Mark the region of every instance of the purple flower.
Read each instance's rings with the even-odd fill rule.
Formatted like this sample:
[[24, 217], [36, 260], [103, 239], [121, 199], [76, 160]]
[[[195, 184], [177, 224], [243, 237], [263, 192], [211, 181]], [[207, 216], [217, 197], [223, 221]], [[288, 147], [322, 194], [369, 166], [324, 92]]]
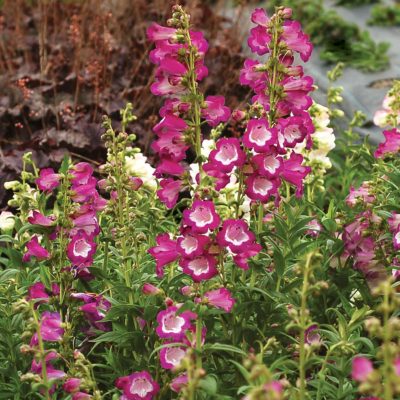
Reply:
[[36, 304], [47, 303], [50, 297], [46, 290], [45, 286], [42, 282], [38, 282], [28, 287], [28, 292], [27, 301], [34, 300]]
[[288, 47], [290, 49], [299, 53], [301, 58], [304, 62], [308, 61], [311, 55], [313, 48], [308, 35], [304, 34], [301, 30], [301, 26], [299, 22], [295, 21], [285, 21], [283, 27], [282, 40]]
[[79, 185], [85, 185], [89, 183], [91, 178], [93, 174], [93, 168], [89, 163], [85, 162], [81, 162], [74, 165], [69, 172], [72, 176], [71, 183], [76, 186]]
[[231, 114], [230, 109], [224, 105], [226, 99], [222, 96], [208, 96], [204, 102], [205, 106], [201, 112], [202, 117], [206, 120], [209, 125], [213, 127], [217, 126], [221, 122], [226, 122], [229, 118]]
[[264, 117], [259, 119], [253, 119], [248, 122], [247, 128], [244, 134], [243, 139], [243, 143], [247, 148], [252, 149], [258, 152], [264, 152], [269, 150], [271, 146], [277, 142], [277, 136], [278, 132], [276, 128], [270, 128], [268, 122]]
[[136, 372], [128, 376], [123, 377], [116, 379], [116, 387], [124, 392], [120, 399], [123, 400], [152, 400], [156, 396], [160, 389], [158, 383], [153, 380], [149, 372], [145, 371]]
[[378, 145], [378, 147], [374, 153], [374, 158], [384, 158], [386, 154], [390, 154], [389, 155], [398, 153], [400, 149], [400, 131], [396, 129], [388, 130], [384, 131], [383, 134], [385, 137], [385, 142]]
[[272, 195], [276, 195], [280, 184], [280, 179], [268, 178], [267, 176], [259, 175], [258, 173], [254, 173], [246, 179], [246, 190], [245, 192], [248, 197], [253, 200], [258, 200], [264, 202], [268, 201]]
[[165, 347], [160, 350], [160, 361], [162, 368], [167, 369], [174, 369], [180, 366], [182, 361], [186, 355], [186, 349], [181, 346], [175, 346], [171, 347]]
[[284, 161], [284, 167], [281, 176], [287, 181], [292, 184], [296, 186], [296, 196], [300, 197], [303, 193], [303, 181], [306, 176], [311, 172], [311, 168], [307, 166], [302, 166], [303, 160], [303, 156], [295, 153], [291, 153], [289, 159]]
[[[61, 318], [60, 314], [58, 312], [54, 312], [44, 311], [41, 317], [40, 324], [40, 332], [42, 340], [46, 342], [56, 342], [61, 340], [64, 334], [64, 330], [61, 325], [62, 325]], [[32, 346], [36, 346], [39, 342], [37, 333], [35, 333], [32, 338], [30, 344]]]
[[357, 203], [358, 202], [366, 204], [373, 203], [371, 202], [375, 201], [375, 196], [371, 194], [370, 193], [371, 188], [368, 182], [363, 182], [361, 186], [357, 189], [354, 189], [353, 185], [350, 189], [350, 192], [348, 196], [347, 196], [345, 200], [347, 205], [351, 207], [354, 207]]
[[177, 245], [176, 241], [171, 240], [168, 233], [163, 233], [165, 234], [158, 235], [156, 239], [157, 245], [149, 249], [148, 252], [155, 258], [156, 262], [156, 272], [158, 277], [162, 277], [164, 273], [163, 268], [166, 265], [176, 260], [179, 256], [177, 249]]
[[146, 295], [157, 295], [163, 292], [162, 291], [160, 288], [159, 288], [149, 283], [145, 283], [142, 288], [142, 293]]
[[220, 138], [216, 143], [216, 149], [211, 151], [209, 158], [210, 158], [210, 163], [214, 165], [216, 169], [221, 171], [227, 173], [231, 172], [234, 167], [239, 167], [244, 165], [246, 158], [246, 156], [242, 149], [241, 149], [239, 140], [235, 138]]
[[158, 42], [156, 41], [167, 40], [176, 40], [176, 30], [175, 28], [165, 27], [153, 22], [148, 28], [147, 31], [147, 37], [149, 41]]
[[77, 378], [68, 378], [65, 382], [63, 386], [63, 389], [68, 393], [73, 393], [78, 391], [81, 383], [81, 379]]
[[160, 182], [161, 189], [157, 190], [157, 194], [161, 202], [165, 204], [167, 208], [172, 209], [178, 201], [179, 194], [183, 185], [181, 180], [175, 180], [171, 178], [166, 179], [162, 179]]
[[282, 157], [278, 156], [275, 148], [271, 148], [267, 153], [258, 154], [254, 156], [251, 160], [253, 164], [257, 167], [258, 174], [271, 178], [277, 178], [279, 175], [283, 167], [283, 161]]
[[165, 339], [171, 339], [175, 341], [179, 341], [183, 339], [185, 335], [186, 330], [190, 329], [191, 321], [196, 315], [189, 311], [184, 311], [181, 313], [177, 314], [178, 308], [177, 306], [170, 306], [165, 310], [158, 312], [157, 319], [158, 325], [156, 329], [156, 332], [159, 337]]
[[54, 223], [55, 217], [53, 216], [47, 217], [37, 211], [32, 211], [32, 215], [28, 218], [28, 222], [34, 225], [37, 225], [47, 227], [54, 225], [55, 221]]
[[43, 247], [39, 244], [38, 238], [35, 234], [31, 239], [26, 245], [27, 249], [27, 251], [22, 258], [23, 262], [26, 262], [30, 261], [31, 257], [35, 257], [38, 261], [50, 258], [50, 253]]
[[235, 303], [235, 299], [232, 297], [231, 293], [228, 289], [224, 288], [214, 290], [204, 293], [204, 297], [208, 303], [217, 308], [225, 310], [225, 311], [230, 313]]
[[222, 229], [218, 232], [217, 236], [217, 240], [218, 244], [222, 247], [227, 247], [234, 252], [238, 253], [246, 250], [247, 246], [252, 243], [255, 239], [255, 235], [249, 230], [247, 223], [243, 220], [228, 219], [223, 222]]
[[53, 169], [51, 168], [45, 168], [40, 171], [39, 176], [35, 181], [39, 189], [44, 191], [49, 192], [58, 187], [61, 178], [60, 174], [55, 173]]
[[220, 218], [216, 212], [215, 209], [214, 203], [211, 201], [195, 200], [193, 203], [191, 208], [184, 210], [183, 215], [183, 220], [184, 224], [190, 227], [194, 233], [206, 233], [209, 229], [212, 230], [216, 229], [219, 225], [220, 221]]
[[[66, 376], [65, 372], [60, 370], [56, 370], [51, 363], [51, 361], [58, 358], [58, 354], [56, 352], [52, 351], [53, 352], [48, 353], [45, 358], [46, 370], [46, 374], [48, 379], [52, 380], [61, 379], [65, 377]], [[42, 376], [43, 366], [41, 361], [39, 361], [33, 360], [32, 363], [31, 368], [31, 372], [38, 375]]]
[[188, 275], [192, 277], [195, 282], [199, 282], [204, 280], [208, 280], [215, 276], [217, 273], [216, 265], [217, 263], [214, 257], [208, 254], [203, 254], [192, 259], [182, 258], [179, 265], [183, 268], [183, 272]]
[[210, 242], [210, 238], [208, 236], [187, 232], [182, 235], [182, 236], [178, 238], [177, 243], [177, 249], [183, 258], [193, 258], [199, 256], [204, 253], [208, 246]]
[[353, 359], [352, 364], [352, 379], [356, 381], [362, 382], [366, 381], [373, 370], [373, 366], [371, 361], [368, 359], [364, 357], [358, 356]]
[[248, 39], [248, 45], [253, 53], [255, 53], [259, 55], [263, 55], [269, 52], [269, 44], [271, 40], [271, 35], [267, 31], [265, 27], [258, 25], [250, 30], [250, 35]]
[[97, 244], [93, 241], [93, 237], [82, 230], [80, 230], [72, 237], [70, 242], [67, 247], [67, 255], [69, 259], [74, 265], [86, 264], [91, 264], [93, 261], [93, 257], [96, 251]]
[[249, 258], [256, 256], [261, 251], [262, 247], [260, 244], [256, 243], [252, 243], [247, 245], [244, 251], [239, 252], [235, 255], [234, 255], [233, 259], [236, 265], [240, 268], [244, 270], [248, 270], [249, 268], [248, 262]]
[[185, 373], [183, 374], [182, 374], [173, 379], [170, 385], [172, 391], [179, 393], [188, 383], [188, 377], [186, 373]]
[[318, 332], [318, 325], [316, 324], [314, 324], [310, 326], [305, 330], [305, 339], [306, 343], [310, 345], [315, 344], [319, 344], [321, 339], [320, 335]]

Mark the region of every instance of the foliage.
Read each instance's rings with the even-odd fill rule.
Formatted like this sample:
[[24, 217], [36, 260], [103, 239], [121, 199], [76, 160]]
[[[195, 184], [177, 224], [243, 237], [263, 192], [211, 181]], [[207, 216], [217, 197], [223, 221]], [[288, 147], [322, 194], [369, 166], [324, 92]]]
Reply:
[[372, 7], [371, 12], [371, 16], [368, 22], [370, 25], [387, 26], [400, 26], [400, 4], [395, 4], [391, 6], [387, 5], [379, 4]]
[[400, 129], [400, 81], [396, 81], [373, 120], [384, 128], [384, 140], [376, 149], [356, 132], [366, 119], [359, 111], [347, 122], [341, 109], [342, 89], [334, 86], [344, 70], [341, 63], [328, 73], [327, 108], [312, 101], [313, 81], [294, 60], [309, 61], [313, 46], [287, 9], [281, 6], [272, 17], [260, 8], [253, 11], [248, 45], [258, 59], [246, 59], [238, 77], [242, 85], [251, 87], [252, 102], [232, 111], [226, 106], [224, 97], [204, 92], [208, 44], [202, 32], [193, 29], [188, 11], [176, 4], [165, 27], [153, 22], [146, 32], [154, 46], [148, 57], [157, 66], [150, 85], [151, 92], [164, 100], [158, 121], [153, 121], [154, 168], [135, 144], [137, 137], [133, 132], [138, 120], [130, 102], [114, 118], [104, 117], [101, 139], [107, 151], [105, 162], [95, 169], [88, 162], [76, 162], [66, 153], [57, 169], [38, 167], [30, 152], [23, 154], [21, 177], [4, 185], [10, 191], [9, 210], [0, 213], [0, 398], [87, 400], [215, 399], [272, 400], [348, 400], [366, 396], [370, 399], [395, 400], [400, 394], [400, 328], [398, 295], [400, 236]]
[[360, 29], [357, 24], [346, 21], [335, 11], [326, 9], [323, 4], [323, 0], [300, 0], [298, 1], [286, 0], [282, 2], [280, 1], [271, 2], [271, 5], [279, 5], [283, 4], [294, 9], [293, 10], [295, 17], [301, 21], [304, 27], [305, 32], [309, 34], [315, 44], [321, 46], [321, 50], [320, 57], [330, 63], [344, 62], [348, 65], [366, 72], [380, 71], [386, 69], [389, 64], [389, 60], [386, 54], [389, 46], [386, 42], [377, 43], [371, 38], [369, 33]]

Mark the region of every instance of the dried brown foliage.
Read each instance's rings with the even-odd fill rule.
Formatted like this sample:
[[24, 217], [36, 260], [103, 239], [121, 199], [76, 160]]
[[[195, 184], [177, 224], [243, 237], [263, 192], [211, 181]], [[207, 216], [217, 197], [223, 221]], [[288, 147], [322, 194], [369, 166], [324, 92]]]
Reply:
[[[21, 155], [26, 151], [32, 151], [40, 167], [58, 163], [67, 150], [74, 157], [100, 162], [104, 160], [105, 152], [100, 139], [102, 114], [108, 114], [118, 123], [120, 108], [128, 101], [133, 103], [138, 120], [131, 128], [138, 136], [138, 144], [147, 154], [152, 137], [151, 127], [156, 122], [160, 101], [151, 94], [149, 89], [153, 79], [154, 67], [147, 61], [151, 44], [146, 41], [146, 29], [152, 21], [165, 22], [175, 1], [153, 0], [91, 0], [81, 1], [39, 0], [32, 2], [21, 0], [5, 0], [0, 12], [0, 186], [6, 181], [15, 178], [21, 169]], [[188, 0], [185, 4], [191, 14], [194, 27], [203, 30], [210, 43], [210, 49], [206, 59], [209, 75], [204, 84], [205, 93], [226, 95], [228, 106], [235, 108], [247, 94], [238, 82], [238, 74], [243, 61], [241, 51], [245, 32], [241, 32], [241, 6], [228, 10], [231, 17], [222, 17], [222, 11], [226, 11], [224, 1], [207, 2], [199, 0]], [[0, 190], [0, 203], [4, 204], [6, 195], [4, 190]]]

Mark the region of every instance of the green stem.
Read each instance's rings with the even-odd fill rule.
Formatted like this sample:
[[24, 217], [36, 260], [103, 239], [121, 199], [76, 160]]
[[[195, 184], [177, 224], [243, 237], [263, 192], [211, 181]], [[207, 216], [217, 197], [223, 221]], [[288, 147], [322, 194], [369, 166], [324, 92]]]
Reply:
[[38, 340], [39, 350], [42, 369], [41, 372], [42, 377], [44, 386], [45, 386], [45, 396], [47, 400], [51, 400], [51, 397], [49, 391], [49, 384], [47, 374], [46, 356], [44, 348], [44, 345], [41, 333], [40, 324], [36, 311], [35, 311], [33, 303], [30, 303], [32, 315], [35, 323]]
[[305, 333], [307, 325], [307, 297], [309, 286], [309, 279], [311, 260], [314, 253], [308, 253], [305, 265], [304, 270], [303, 284], [301, 294], [300, 321], [300, 325], [299, 362], [299, 375], [300, 385], [299, 400], [306, 400], [306, 358], [305, 337]]
[[264, 214], [263, 216], [264, 211], [262, 202], [260, 200], [258, 207], [257, 224], [257, 232], [259, 236], [262, 232], [263, 224], [263, 220]]
[[202, 358], [201, 354], [202, 342], [202, 318], [198, 315], [196, 322], [196, 366], [197, 370], [202, 368]]
[[391, 335], [389, 323], [389, 315], [390, 311], [389, 296], [391, 287], [389, 281], [385, 286], [384, 294], [383, 309], [383, 345], [384, 367], [384, 400], [393, 400], [393, 393], [391, 379], [393, 366], [392, 368], [393, 362], [390, 349], [391, 345]]

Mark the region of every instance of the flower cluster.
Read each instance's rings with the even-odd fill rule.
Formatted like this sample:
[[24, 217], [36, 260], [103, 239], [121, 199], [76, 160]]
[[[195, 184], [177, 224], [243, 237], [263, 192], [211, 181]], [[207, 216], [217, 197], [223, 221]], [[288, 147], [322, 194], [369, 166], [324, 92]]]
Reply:
[[243, 139], [243, 144], [248, 157], [245, 182], [247, 197], [265, 203], [273, 196], [279, 201], [279, 188], [284, 180], [296, 187], [296, 195], [301, 196], [303, 191], [303, 181], [312, 169], [303, 165], [304, 159], [298, 147], [301, 143], [306, 149], [310, 149], [312, 144], [311, 136], [315, 130], [311, 117], [307, 111], [312, 103], [309, 92], [313, 90], [313, 79], [304, 75], [302, 67], [293, 65], [295, 52], [299, 54], [303, 61], [307, 61], [311, 54], [312, 46], [307, 36], [302, 31], [299, 23], [291, 20], [291, 9], [281, 8], [270, 19], [264, 9], [256, 9], [252, 14], [252, 22], [257, 25], [251, 30], [248, 43], [252, 52], [261, 55], [269, 53], [269, 58], [264, 64], [257, 60], [247, 59], [241, 72], [240, 79], [241, 84], [248, 86], [254, 91], [253, 102]]
[[184, 189], [185, 168], [183, 162], [191, 143], [196, 143], [197, 150], [201, 147], [200, 126], [201, 117], [212, 127], [228, 120], [230, 116], [230, 109], [224, 105], [224, 98], [220, 96], [208, 96], [205, 100], [203, 96], [198, 90], [198, 82], [208, 75], [208, 71], [204, 63], [204, 58], [209, 45], [201, 32], [191, 30], [189, 26], [189, 16], [177, 5], [173, 10], [172, 19], [168, 21], [171, 27], [163, 27], [155, 23], [150, 26], [147, 32], [148, 39], [154, 43], [156, 48], [150, 52], [150, 61], [157, 65], [156, 76], [156, 82], [152, 84], [151, 90], [154, 95], [166, 97], [164, 105], [160, 110], [161, 121], [153, 129], [158, 138], [152, 143], [152, 149], [158, 154], [160, 161], [156, 169], [155, 174], [160, 180], [161, 189], [157, 192], [160, 199], [168, 208], [173, 208], [179, 198], [179, 192]]

